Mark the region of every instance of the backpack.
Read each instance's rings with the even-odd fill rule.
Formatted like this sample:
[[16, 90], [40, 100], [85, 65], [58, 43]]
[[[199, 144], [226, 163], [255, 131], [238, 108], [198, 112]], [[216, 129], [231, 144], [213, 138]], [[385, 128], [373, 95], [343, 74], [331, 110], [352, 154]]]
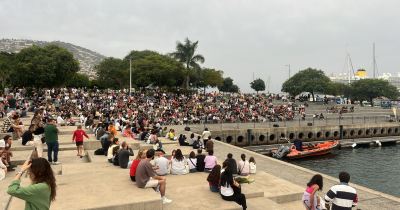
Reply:
[[94, 155], [104, 155], [104, 151], [103, 148], [99, 148], [101, 149], [97, 149], [94, 153]]

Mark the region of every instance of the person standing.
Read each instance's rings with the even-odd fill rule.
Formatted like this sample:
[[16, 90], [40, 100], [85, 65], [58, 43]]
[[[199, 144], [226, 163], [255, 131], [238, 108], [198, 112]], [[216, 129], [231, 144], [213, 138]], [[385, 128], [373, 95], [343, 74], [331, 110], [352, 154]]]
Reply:
[[209, 151], [213, 151], [214, 144], [212, 140], [211, 139], [211, 135], [210, 137], [209, 135], [208, 140], [206, 143], [206, 151], [208, 152]]
[[206, 145], [206, 144], [208, 140], [210, 136], [211, 138], [211, 134], [208, 130], [208, 128], [205, 128], [205, 130], [202, 134], [203, 142], [204, 144], [202, 145]]
[[[49, 121], [47, 125], [45, 127], [45, 139], [48, 149], [48, 160], [50, 164], [53, 163], [54, 165], [61, 164], [61, 162], [58, 162], [58, 155], [59, 147], [58, 138], [58, 134], [60, 131], [58, 130], [56, 125], [54, 119], [49, 119]], [[54, 153], [54, 163], [52, 157], [52, 153]]]
[[7, 100], [9, 105], [8, 110], [8, 112], [15, 111], [16, 111], [17, 100], [16, 102], [16, 100], [13, 96], [12, 94], [10, 97], [11, 98]]
[[350, 210], [357, 205], [358, 201], [358, 196], [356, 190], [348, 184], [350, 180], [350, 174], [346, 172], [342, 171], [344, 172], [340, 172], [339, 177], [340, 183], [336, 185], [332, 186], [325, 196], [325, 202], [326, 202], [325, 206], [328, 210], [329, 208], [329, 203], [332, 202], [332, 210]]

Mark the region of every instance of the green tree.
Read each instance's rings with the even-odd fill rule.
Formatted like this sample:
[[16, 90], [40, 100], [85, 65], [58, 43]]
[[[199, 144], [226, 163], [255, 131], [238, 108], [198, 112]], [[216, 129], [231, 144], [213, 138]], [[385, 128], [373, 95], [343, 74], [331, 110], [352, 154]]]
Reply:
[[333, 94], [335, 95], [339, 95], [343, 97], [347, 97], [351, 95], [353, 91], [353, 87], [351, 85], [342, 83], [333, 83], [335, 89], [337, 90], [337, 94]]
[[264, 80], [261, 79], [259, 78], [255, 80], [250, 83], [251, 84], [251, 88], [255, 90], [257, 93], [257, 95], [259, 91], [265, 91], [265, 84]]
[[379, 79], [360, 79], [362, 80], [353, 81], [355, 82], [351, 83], [351, 87], [353, 88], [353, 92], [352, 96], [356, 100], [362, 101], [367, 100], [372, 104], [372, 100], [379, 97], [385, 97], [392, 100], [397, 100], [399, 93], [396, 87], [388, 82], [387, 80]]
[[73, 76], [72, 77], [66, 84], [67, 87], [89, 87], [90, 85], [89, 77], [87, 75], [78, 73]]
[[171, 87], [177, 85], [178, 80], [183, 77], [183, 73], [184, 67], [181, 62], [175, 60], [166, 56], [157, 54], [153, 54], [148, 56], [144, 58], [138, 59], [132, 62], [132, 66], [133, 70], [132, 72], [132, 76], [136, 81], [136, 85], [139, 87], [146, 87], [150, 85], [154, 85], [160, 87], [166, 86]]
[[194, 79], [196, 82], [195, 86], [199, 88], [203, 88], [204, 94], [206, 90], [206, 88], [211, 87], [217, 87], [222, 85], [224, 79], [222, 75], [223, 75], [223, 71], [219, 70], [212, 69], [206, 68], [201, 68], [196, 71], [196, 73]]
[[15, 55], [15, 65], [10, 74], [10, 77], [12, 84], [19, 86], [42, 88], [47, 86], [48, 88], [61, 86], [75, 74], [80, 70], [79, 63], [74, 57], [72, 53], [66, 49], [54, 44], [50, 44], [42, 48], [35, 45], [31, 47], [23, 49]]
[[315, 101], [314, 92], [323, 92], [329, 94], [333, 92], [334, 88], [333, 84], [329, 78], [325, 74], [322, 70], [313, 69], [309, 67], [308, 69], [302, 70], [297, 73], [283, 83], [281, 91], [287, 92], [291, 95], [297, 95], [304, 91], [312, 93], [313, 101]]
[[221, 91], [225, 93], [225, 92], [238, 93], [240, 92], [240, 90], [238, 86], [234, 84], [233, 83], [233, 79], [232, 79], [229, 77], [225, 78], [224, 79], [221, 86], [218, 86], [219, 91]]
[[118, 58], [109, 57], [107, 58], [106, 58], [97, 65], [94, 68], [98, 77], [97, 79], [99, 83], [103, 84], [104, 87], [109, 88], [122, 88], [124, 84], [123, 82], [124, 80], [124, 74], [126, 74], [122, 66], [122, 60]]
[[176, 47], [176, 51], [170, 54], [173, 58], [180, 62], [184, 63], [184, 64], [186, 68], [184, 72], [185, 77], [183, 82], [182, 87], [187, 88], [189, 88], [190, 76], [196, 69], [200, 69], [201, 68], [199, 64], [197, 63], [204, 63], [205, 59], [202, 55], [198, 54], [195, 55], [195, 52], [198, 46], [198, 41], [194, 42], [191, 42], [187, 37], [184, 44], [178, 41], [177, 40]]
[[15, 62], [15, 53], [10, 53], [3, 51], [1, 51], [0, 54], [0, 78], [2, 82], [2, 86], [4, 87], [6, 83], [7, 78], [8, 79], [13, 68], [13, 66]]

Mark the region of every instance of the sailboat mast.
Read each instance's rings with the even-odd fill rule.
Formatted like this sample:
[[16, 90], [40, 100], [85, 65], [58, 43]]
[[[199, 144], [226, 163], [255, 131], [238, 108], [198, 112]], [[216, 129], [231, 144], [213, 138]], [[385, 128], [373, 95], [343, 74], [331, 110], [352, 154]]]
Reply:
[[348, 82], [350, 85], [350, 63], [349, 48], [347, 44], [347, 53], [348, 67]]
[[268, 82], [268, 95], [270, 92], [270, 77], [269, 75]]
[[375, 80], [376, 76], [375, 70], [376, 66], [375, 53], [375, 43], [373, 43], [373, 75], [374, 73], [373, 77]]

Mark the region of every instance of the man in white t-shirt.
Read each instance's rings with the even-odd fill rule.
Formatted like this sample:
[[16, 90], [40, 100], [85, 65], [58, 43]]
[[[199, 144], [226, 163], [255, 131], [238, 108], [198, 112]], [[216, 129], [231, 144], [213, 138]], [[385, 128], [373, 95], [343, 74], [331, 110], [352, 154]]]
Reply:
[[208, 130], [208, 128], [205, 128], [205, 130], [202, 134], [203, 142], [205, 146], [207, 142], [208, 141], [208, 137], [211, 137], [211, 134]]
[[159, 152], [158, 155], [158, 159], [155, 160], [155, 165], [153, 166], [159, 166], [159, 169], [155, 170], [155, 173], [158, 175], [162, 176], [167, 174], [169, 162], [168, 159], [167, 159], [164, 157], [162, 152]]

